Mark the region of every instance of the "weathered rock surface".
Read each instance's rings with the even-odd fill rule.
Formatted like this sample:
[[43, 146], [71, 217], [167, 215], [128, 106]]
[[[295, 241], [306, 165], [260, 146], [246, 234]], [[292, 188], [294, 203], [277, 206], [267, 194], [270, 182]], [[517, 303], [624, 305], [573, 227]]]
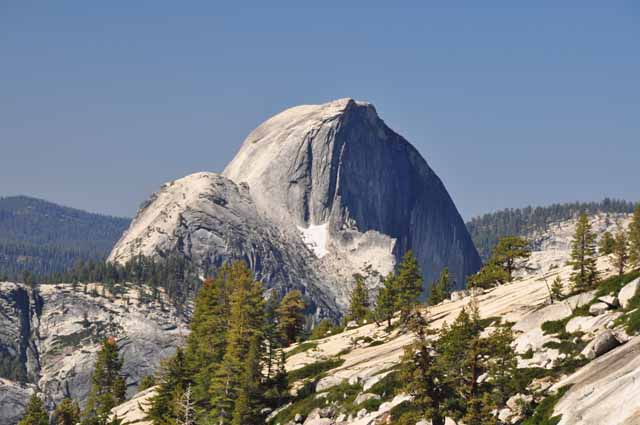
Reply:
[[294, 224], [302, 229], [320, 230], [323, 249], [316, 251], [328, 267], [357, 271], [367, 262], [385, 274], [409, 248], [415, 253], [425, 274], [425, 282], [431, 282], [446, 265], [459, 287], [480, 265], [480, 260], [460, 215], [441, 181], [414, 147], [402, 137], [394, 132], [379, 118], [373, 105], [348, 99], [341, 99], [322, 105], [306, 105], [289, 109], [267, 120], [249, 135], [236, 156], [224, 171], [224, 175], [234, 181], [248, 183], [253, 198], [259, 211], [279, 223]]
[[244, 260], [251, 268], [255, 276], [269, 288], [282, 294], [293, 289], [300, 289], [307, 297], [309, 309], [321, 317], [334, 317], [339, 314], [330, 289], [338, 285], [330, 279], [328, 283], [319, 277], [318, 267], [314, 267], [315, 258], [297, 233], [284, 231], [259, 215], [246, 185], [238, 185], [223, 176], [213, 173], [196, 173], [165, 185], [142, 206], [131, 225], [114, 248], [109, 258], [110, 261], [127, 262], [133, 253], [151, 257], [165, 257], [178, 254], [192, 260], [204, 274], [210, 274], [227, 261]]
[[111, 253], [109, 261], [125, 262], [136, 255], [163, 257], [173, 254], [183, 255], [194, 262], [204, 273], [211, 273], [225, 261], [242, 258], [250, 265], [256, 276], [271, 289], [281, 292], [299, 288], [307, 295], [317, 316], [335, 316], [346, 309], [354, 275], [368, 265], [383, 275], [390, 271], [407, 250], [413, 250], [424, 272], [425, 283], [433, 282], [444, 266], [448, 267], [457, 287], [480, 267], [480, 259], [460, 215], [441, 181], [413, 146], [386, 126], [370, 104], [342, 99], [327, 104], [301, 106], [287, 110], [269, 119], [250, 134], [233, 160], [226, 168], [223, 176], [211, 173], [198, 173], [166, 184], [143, 205], [131, 225]]
[[[117, 297], [104, 293], [101, 285], [89, 284], [86, 289], [81, 285], [74, 290], [71, 285], [41, 285], [32, 290], [20, 284], [2, 282], [0, 296], [0, 347], [5, 347], [7, 352], [16, 354], [8, 359], [17, 359], [17, 365], [27, 371], [26, 380], [35, 384], [43, 394], [46, 406], [51, 409], [65, 397], [72, 397], [82, 404], [87, 397], [91, 384], [91, 377], [99, 344], [105, 336], [116, 336], [124, 362], [123, 372], [126, 376], [127, 396], [134, 395], [140, 378], [154, 373], [161, 359], [172, 355], [188, 332], [185, 318], [177, 314], [176, 310], [161, 293], [159, 302], [148, 301], [141, 304], [138, 290], [129, 289]], [[13, 424], [28, 401], [28, 397], [21, 397], [29, 387], [10, 381], [4, 381], [5, 385], [0, 390], [0, 398], [5, 397], [15, 401], [0, 409], [0, 423]]]
[[623, 343], [612, 330], [605, 330], [596, 336], [584, 349], [582, 353], [587, 359], [592, 360], [604, 354]]
[[625, 309], [629, 306], [630, 301], [638, 292], [640, 288], [640, 278], [637, 278], [623, 287], [619, 292], [618, 297], [621, 307]]
[[640, 337], [635, 337], [626, 344], [615, 349], [592, 361], [572, 375], [556, 384], [555, 389], [567, 385], [572, 385], [570, 389], [558, 403], [555, 408], [554, 415], [563, 415], [559, 425], [640, 425]]
[[152, 425], [153, 421], [146, 420], [147, 412], [151, 404], [151, 400], [156, 394], [157, 387], [152, 387], [137, 394], [126, 402], [117, 406], [111, 410], [112, 418], [117, 418], [121, 420], [121, 425], [130, 425], [134, 424], [139, 425]]
[[1, 378], [0, 379], [0, 423], [5, 424], [16, 424], [21, 418], [26, 404], [35, 391], [34, 385], [28, 384], [23, 384]]
[[605, 314], [611, 307], [607, 304], [603, 302], [597, 302], [589, 306], [589, 313], [594, 316]]

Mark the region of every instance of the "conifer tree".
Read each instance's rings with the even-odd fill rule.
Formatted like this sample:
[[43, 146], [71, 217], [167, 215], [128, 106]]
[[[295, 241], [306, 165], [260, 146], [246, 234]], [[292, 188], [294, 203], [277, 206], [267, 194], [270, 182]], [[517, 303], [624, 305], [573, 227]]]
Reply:
[[45, 409], [43, 401], [34, 393], [29, 400], [23, 417], [17, 425], [49, 425], [49, 418]]
[[126, 387], [124, 377], [120, 374], [123, 362], [119, 355], [119, 351], [115, 337], [108, 337], [103, 340], [101, 349], [98, 353], [95, 369], [92, 378], [92, 386], [88, 397], [83, 416], [83, 425], [100, 425], [107, 424], [110, 411], [115, 406], [124, 401], [125, 397]]
[[[151, 406], [148, 412], [148, 417], [152, 420], [155, 425], [175, 425], [181, 414], [179, 402], [183, 397], [186, 387], [191, 388], [190, 376], [190, 372], [187, 367], [184, 352], [181, 348], [178, 348], [175, 355], [164, 361], [161, 366], [159, 376], [159, 385], [156, 394], [151, 401]], [[195, 403], [192, 392], [189, 395], [191, 401]]]
[[196, 296], [194, 313], [191, 322], [191, 332], [187, 340], [187, 346], [184, 354], [186, 363], [189, 369], [193, 371], [193, 392], [192, 397], [200, 409], [208, 410], [211, 382], [226, 351], [226, 335], [229, 325], [230, 303], [230, 294], [233, 287], [232, 274], [232, 264], [225, 264], [218, 271], [214, 279], [206, 279]]
[[297, 338], [304, 328], [305, 320], [304, 313], [305, 303], [299, 290], [294, 290], [289, 292], [283, 297], [277, 310], [278, 324], [278, 328], [284, 339], [285, 345], [288, 345], [296, 341]]
[[[409, 319], [409, 327], [415, 335], [415, 339], [413, 343], [405, 348], [401, 363], [401, 373], [402, 381], [406, 383], [405, 391], [413, 397], [413, 402], [420, 407], [422, 419], [430, 419], [433, 425], [444, 425], [447, 411], [447, 401], [452, 395], [452, 389], [446, 377], [446, 371], [442, 368], [438, 357], [439, 347], [434, 338], [436, 332], [428, 328], [428, 322], [418, 312]], [[412, 423], [417, 422], [412, 419]]]
[[553, 280], [550, 290], [551, 292], [551, 297], [552, 301], [559, 301], [563, 299], [563, 286], [562, 281], [559, 275]]
[[415, 306], [417, 305], [419, 297], [422, 291], [422, 275], [417, 261], [411, 250], [407, 251], [399, 267], [398, 273], [395, 279], [396, 297], [396, 310], [400, 310], [401, 314], [401, 320], [406, 323]]
[[628, 228], [629, 254], [629, 259], [631, 264], [636, 268], [640, 267], [640, 204], [638, 204], [634, 211], [631, 221]]
[[55, 410], [53, 414], [53, 423], [56, 425], [77, 425], [80, 421], [80, 409], [78, 403], [74, 401], [69, 398], [65, 398], [61, 403], [57, 405]]
[[369, 313], [369, 295], [368, 290], [365, 284], [364, 278], [360, 276], [356, 276], [356, 282], [350, 298], [350, 304], [348, 318], [359, 323], [366, 319]]
[[255, 404], [259, 401], [252, 396], [259, 383], [259, 377], [261, 369], [260, 362], [262, 357], [264, 320], [264, 302], [262, 285], [258, 282], [254, 281], [250, 271], [244, 263], [233, 263], [232, 272], [234, 285], [230, 300], [229, 328], [227, 334], [227, 348], [222, 361], [215, 375], [210, 389], [211, 421], [220, 425], [245, 423], [252, 424], [259, 418]]
[[506, 283], [509, 279], [508, 274], [503, 268], [496, 264], [489, 263], [484, 266], [475, 274], [467, 278], [467, 286], [470, 288], [483, 288], [485, 289]]
[[449, 295], [452, 289], [449, 277], [449, 271], [446, 266], [442, 271], [437, 281], [432, 284], [431, 288], [431, 292], [429, 296], [428, 303], [430, 305], [435, 305], [445, 300]]
[[595, 285], [598, 276], [596, 259], [595, 235], [591, 229], [591, 225], [586, 214], [582, 213], [577, 221], [575, 233], [571, 245], [571, 259], [569, 263], [572, 267], [574, 271], [571, 276], [574, 290], [579, 291], [583, 291]]
[[489, 261], [490, 264], [495, 264], [504, 270], [507, 274], [507, 281], [511, 282], [513, 278], [513, 273], [523, 266], [524, 262], [530, 257], [531, 253], [528, 241], [522, 237], [514, 236], [501, 237], [495, 248]]
[[[511, 328], [504, 326], [499, 326], [488, 337], [485, 343], [490, 354], [487, 367], [488, 381], [493, 385], [493, 390], [490, 395], [491, 405], [495, 407], [499, 410], [505, 407], [508, 399], [516, 390], [514, 377], [517, 373], [517, 357], [512, 345], [514, 338]], [[484, 400], [486, 406], [488, 400]]]
[[612, 252], [613, 256], [611, 260], [613, 265], [617, 271], [619, 276], [623, 275], [629, 260], [629, 255], [628, 242], [627, 237], [625, 231], [619, 230], [616, 234], [614, 240], [614, 248]]
[[375, 315], [377, 320], [386, 321], [388, 327], [391, 327], [391, 320], [395, 311], [395, 308], [397, 304], [395, 277], [392, 273], [389, 273], [384, 280], [383, 286], [379, 289], [376, 300]]
[[602, 235], [599, 242], [598, 247], [598, 251], [599, 255], [608, 255], [613, 253], [615, 245], [615, 241], [613, 236], [610, 231], [605, 231]]

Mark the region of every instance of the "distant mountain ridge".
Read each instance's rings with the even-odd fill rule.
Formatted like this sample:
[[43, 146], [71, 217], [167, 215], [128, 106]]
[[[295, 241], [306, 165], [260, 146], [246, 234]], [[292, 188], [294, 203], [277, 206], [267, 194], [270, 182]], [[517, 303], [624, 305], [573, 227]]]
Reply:
[[479, 253], [485, 262], [501, 236], [512, 235], [525, 236], [537, 231], [545, 231], [551, 223], [567, 220], [573, 218], [582, 212], [592, 215], [598, 213], [632, 213], [636, 204], [629, 201], [606, 198], [598, 202], [584, 202], [558, 203], [547, 206], [516, 208], [505, 209], [475, 217], [466, 223], [468, 230]]
[[104, 259], [117, 240], [130, 223], [130, 219], [92, 213], [56, 204], [48, 201], [26, 196], [0, 197], [0, 277], [11, 278], [21, 277], [24, 271], [37, 275], [45, 275], [66, 270], [79, 260]]

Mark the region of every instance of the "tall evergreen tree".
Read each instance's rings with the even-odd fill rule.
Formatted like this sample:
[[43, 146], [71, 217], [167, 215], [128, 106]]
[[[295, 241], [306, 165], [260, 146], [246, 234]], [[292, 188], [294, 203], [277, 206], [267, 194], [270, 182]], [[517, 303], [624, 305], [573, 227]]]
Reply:
[[615, 240], [613, 236], [610, 231], [605, 231], [602, 235], [599, 242], [598, 247], [598, 251], [599, 255], [608, 255], [613, 253], [615, 246]]
[[24, 414], [18, 425], [49, 425], [49, 418], [45, 409], [43, 401], [34, 393], [29, 400]]
[[614, 240], [614, 247], [612, 253], [613, 254], [612, 263], [617, 271], [619, 276], [623, 275], [629, 260], [629, 252], [627, 236], [623, 230], [619, 230], [616, 234]]
[[119, 351], [115, 337], [108, 337], [103, 340], [101, 349], [98, 353], [95, 369], [92, 378], [92, 386], [88, 397], [83, 416], [83, 425], [103, 425], [109, 423], [108, 419], [111, 409], [124, 401], [125, 397], [126, 387], [124, 378], [121, 374], [123, 362], [119, 355]]
[[369, 295], [367, 287], [366, 287], [364, 278], [360, 276], [356, 276], [356, 283], [350, 297], [350, 303], [348, 315], [348, 318], [359, 323], [366, 319], [369, 313]]
[[399, 267], [398, 273], [395, 279], [396, 295], [396, 310], [400, 310], [402, 321], [406, 323], [415, 306], [418, 304], [418, 299], [422, 291], [422, 275], [417, 261], [411, 250], [406, 252]]
[[563, 299], [563, 287], [562, 280], [558, 274], [552, 283], [550, 290], [551, 292], [550, 296], [552, 301], [559, 301]]
[[[176, 425], [177, 422], [181, 415], [179, 402], [182, 398], [187, 387], [191, 388], [190, 377], [190, 372], [187, 367], [184, 352], [181, 348], [178, 348], [175, 355], [163, 362], [160, 369], [159, 378], [159, 385], [156, 394], [151, 401], [151, 406], [148, 412], [148, 418], [152, 420], [155, 425]], [[191, 391], [189, 395], [191, 401], [195, 403]]]
[[215, 278], [206, 280], [196, 296], [194, 313], [191, 322], [191, 332], [188, 338], [185, 353], [186, 362], [189, 369], [193, 371], [193, 397], [200, 410], [208, 410], [210, 393], [211, 381], [223, 358], [227, 346], [226, 335], [229, 325], [230, 303], [230, 294], [234, 284], [232, 280], [232, 264], [225, 264], [219, 269]]
[[489, 263], [497, 265], [503, 269], [507, 274], [507, 281], [511, 282], [513, 278], [513, 273], [522, 267], [525, 261], [530, 257], [531, 253], [528, 241], [522, 237], [514, 236], [505, 236], [500, 239], [491, 256]]
[[569, 263], [572, 267], [574, 271], [571, 276], [571, 280], [575, 291], [583, 291], [595, 285], [598, 276], [596, 258], [595, 234], [592, 231], [588, 216], [583, 212], [577, 221], [575, 233], [571, 245], [571, 259]]
[[435, 338], [436, 332], [429, 329], [427, 320], [418, 313], [409, 318], [409, 327], [415, 335], [415, 339], [413, 343], [405, 348], [401, 363], [401, 374], [402, 380], [405, 384], [405, 391], [413, 397], [413, 401], [420, 409], [422, 419], [430, 419], [433, 425], [444, 425], [447, 411], [447, 401], [452, 395], [452, 389], [446, 376], [446, 371], [442, 368], [438, 358], [439, 348]]
[[397, 304], [397, 292], [395, 280], [395, 277], [391, 272], [385, 277], [383, 285], [378, 291], [376, 300], [375, 313], [376, 320], [385, 321], [387, 322], [387, 326], [390, 327], [392, 318]]
[[628, 229], [629, 253], [629, 259], [631, 263], [635, 268], [640, 267], [640, 204], [638, 204], [635, 209]]
[[305, 303], [299, 290], [294, 290], [289, 292], [283, 297], [277, 310], [278, 327], [284, 339], [286, 345], [293, 343], [304, 328], [305, 320], [304, 313]]
[[449, 275], [449, 271], [446, 266], [442, 271], [437, 281], [432, 284], [430, 294], [428, 300], [428, 305], [435, 305], [445, 300], [449, 295], [452, 289], [452, 285], [450, 281]]
[[77, 425], [80, 421], [80, 409], [78, 403], [74, 401], [69, 398], [65, 398], [61, 403], [57, 405], [55, 410], [53, 414], [53, 423], [56, 425]]
[[253, 389], [257, 387], [261, 369], [260, 363], [264, 339], [263, 331], [264, 327], [264, 302], [262, 285], [258, 282], [254, 281], [250, 271], [244, 263], [233, 263], [232, 270], [234, 284], [230, 306], [229, 327], [227, 335], [227, 348], [222, 361], [214, 377], [210, 391], [211, 396], [210, 403], [212, 409], [210, 415], [212, 422], [222, 425], [244, 423], [251, 424], [260, 419], [256, 404], [259, 400], [251, 396]]

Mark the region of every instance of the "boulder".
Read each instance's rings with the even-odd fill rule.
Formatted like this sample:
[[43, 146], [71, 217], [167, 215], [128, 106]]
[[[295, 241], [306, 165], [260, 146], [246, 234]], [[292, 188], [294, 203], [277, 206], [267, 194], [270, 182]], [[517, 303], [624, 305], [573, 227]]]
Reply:
[[619, 312], [608, 312], [608, 313], [596, 316], [578, 316], [571, 319], [566, 326], [566, 332], [571, 333], [579, 332], [592, 333], [596, 333], [606, 328], [610, 328], [615, 320], [623, 314]]
[[523, 405], [530, 404], [533, 400], [533, 395], [516, 394], [507, 400], [506, 404], [509, 409], [516, 414], [520, 414], [522, 410]]
[[603, 296], [598, 298], [598, 301], [606, 304], [611, 308], [617, 308], [619, 305], [618, 297], [614, 295], [606, 295], [608, 296]]
[[355, 405], [358, 405], [372, 399], [379, 400], [380, 396], [376, 394], [370, 393], [360, 393], [356, 398], [354, 402]]
[[458, 291], [455, 291], [451, 292], [450, 297], [451, 301], [458, 301], [463, 299], [469, 295], [468, 291], [466, 290], [462, 290]]
[[338, 376], [329, 375], [319, 380], [317, 384], [316, 385], [316, 392], [321, 392], [325, 391], [330, 388], [340, 384], [343, 382], [343, 378], [337, 377]]
[[620, 345], [622, 343], [614, 332], [610, 330], [605, 330], [596, 336], [584, 349], [581, 354], [585, 356], [587, 359], [592, 360], [604, 354]]
[[603, 314], [607, 312], [611, 307], [607, 304], [603, 302], [596, 302], [589, 307], [589, 313], [594, 316], [602, 315]]
[[640, 278], [637, 278], [626, 285], [619, 291], [618, 295], [618, 299], [620, 304], [622, 308], [626, 309], [629, 305], [630, 300], [633, 298], [640, 288]]

